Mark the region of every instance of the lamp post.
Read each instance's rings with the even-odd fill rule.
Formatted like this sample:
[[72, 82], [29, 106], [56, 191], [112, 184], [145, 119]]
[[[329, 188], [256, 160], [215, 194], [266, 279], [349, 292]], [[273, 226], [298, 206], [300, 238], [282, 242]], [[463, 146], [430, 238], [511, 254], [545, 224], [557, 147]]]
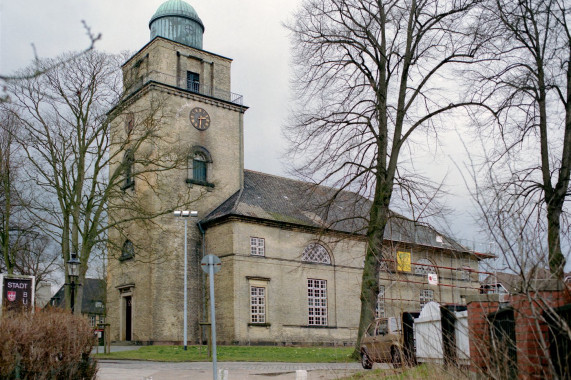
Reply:
[[187, 287], [187, 222], [189, 217], [198, 217], [198, 211], [186, 211], [188, 210], [180, 211], [173, 211], [174, 217], [180, 217], [184, 218], [184, 224], [185, 228], [184, 237], [184, 307], [183, 316], [184, 320], [183, 324], [183, 338], [184, 350], [187, 350]]
[[76, 254], [72, 253], [69, 261], [67, 262], [68, 266], [68, 275], [71, 282], [70, 284], [71, 296], [71, 300], [70, 305], [72, 314], [74, 313], [75, 295], [75, 289], [76, 285], [75, 280], [79, 278], [79, 270], [80, 262]]

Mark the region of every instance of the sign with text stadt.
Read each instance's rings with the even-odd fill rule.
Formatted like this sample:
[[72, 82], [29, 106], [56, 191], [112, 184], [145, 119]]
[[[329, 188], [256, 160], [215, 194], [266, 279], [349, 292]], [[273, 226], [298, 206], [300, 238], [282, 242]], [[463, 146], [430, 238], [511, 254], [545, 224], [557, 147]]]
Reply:
[[33, 276], [17, 276], [1, 275], [1, 290], [2, 312], [9, 311], [14, 311], [18, 312], [25, 311], [33, 311], [35, 279]]

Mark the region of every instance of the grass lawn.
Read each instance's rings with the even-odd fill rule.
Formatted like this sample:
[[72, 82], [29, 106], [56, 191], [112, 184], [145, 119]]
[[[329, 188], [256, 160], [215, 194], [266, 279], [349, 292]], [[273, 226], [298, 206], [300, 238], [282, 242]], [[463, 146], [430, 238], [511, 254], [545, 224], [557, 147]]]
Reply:
[[[217, 346], [217, 361], [271, 362], [323, 363], [340, 362], [351, 362], [355, 360], [350, 357], [354, 347], [289, 347], [267, 346]], [[102, 354], [94, 355], [99, 359], [122, 359], [173, 362], [198, 361], [209, 361], [206, 346], [189, 346], [186, 352], [182, 346], [144, 346], [137, 350], [111, 353], [106, 355]]]

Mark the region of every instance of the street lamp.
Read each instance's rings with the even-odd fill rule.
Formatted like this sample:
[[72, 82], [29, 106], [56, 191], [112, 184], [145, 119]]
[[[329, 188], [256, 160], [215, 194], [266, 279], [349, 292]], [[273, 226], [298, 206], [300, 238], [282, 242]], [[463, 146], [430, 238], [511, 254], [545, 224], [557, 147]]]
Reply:
[[75, 289], [76, 285], [75, 280], [79, 278], [79, 270], [80, 262], [76, 254], [72, 254], [70, 260], [67, 262], [68, 266], [68, 275], [71, 282], [70, 286], [71, 294], [71, 300], [70, 305], [72, 314], [74, 313], [75, 295]]
[[183, 336], [184, 350], [187, 350], [187, 221], [189, 217], [198, 217], [198, 211], [187, 211], [189, 210], [180, 211], [178, 210], [173, 212], [175, 217], [180, 217], [184, 218], [185, 225], [184, 240], [184, 309]]

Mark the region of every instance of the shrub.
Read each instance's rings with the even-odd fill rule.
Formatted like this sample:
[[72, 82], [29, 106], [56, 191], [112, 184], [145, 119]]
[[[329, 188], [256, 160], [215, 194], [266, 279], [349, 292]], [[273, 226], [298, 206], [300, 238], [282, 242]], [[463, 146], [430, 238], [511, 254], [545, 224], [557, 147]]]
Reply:
[[51, 309], [46, 311], [34, 313], [7, 313], [0, 319], [0, 379], [94, 379], [97, 371], [96, 362], [90, 358], [91, 349], [95, 342], [95, 336], [85, 317], [71, 315], [68, 311]]

